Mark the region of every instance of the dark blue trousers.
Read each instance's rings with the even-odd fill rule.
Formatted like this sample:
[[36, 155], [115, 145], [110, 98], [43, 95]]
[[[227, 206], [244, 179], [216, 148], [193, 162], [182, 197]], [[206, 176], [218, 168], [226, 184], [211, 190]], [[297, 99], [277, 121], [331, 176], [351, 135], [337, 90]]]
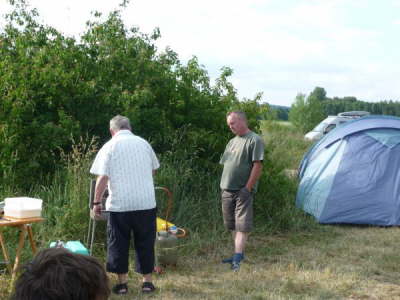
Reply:
[[108, 272], [120, 274], [127, 273], [129, 265], [129, 251], [131, 235], [133, 235], [134, 246], [136, 254], [135, 259], [135, 271], [141, 274], [148, 274], [153, 272], [155, 260], [155, 256], [154, 247], [156, 235], [156, 208], [153, 209], [123, 212], [110, 212], [107, 225], [108, 249], [107, 261], [106, 268]]

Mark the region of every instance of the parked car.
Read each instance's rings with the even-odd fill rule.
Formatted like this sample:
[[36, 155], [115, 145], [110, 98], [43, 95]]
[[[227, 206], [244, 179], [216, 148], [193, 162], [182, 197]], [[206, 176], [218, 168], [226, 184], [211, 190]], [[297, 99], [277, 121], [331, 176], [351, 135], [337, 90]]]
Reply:
[[306, 140], [314, 141], [318, 140], [333, 129], [340, 125], [352, 120], [370, 115], [370, 113], [365, 111], [350, 111], [348, 112], [342, 112], [335, 116], [329, 116], [320, 123], [311, 131], [306, 134], [305, 137]]

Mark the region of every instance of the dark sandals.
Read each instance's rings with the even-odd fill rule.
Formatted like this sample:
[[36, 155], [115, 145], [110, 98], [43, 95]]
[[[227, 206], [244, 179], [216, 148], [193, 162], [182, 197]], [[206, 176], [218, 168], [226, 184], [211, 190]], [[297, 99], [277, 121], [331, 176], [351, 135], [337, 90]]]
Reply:
[[150, 293], [154, 292], [156, 288], [155, 287], [152, 282], [143, 282], [142, 287], [142, 293]]
[[127, 294], [128, 290], [128, 288], [127, 283], [123, 283], [121, 284], [117, 284], [113, 286], [112, 291], [114, 294], [121, 295]]
[[[121, 284], [117, 284], [113, 286], [112, 291], [115, 294], [119, 295], [123, 295], [127, 294], [128, 290], [128, 288], [127, 283], [123, 283]], [[142, 287], [142, 293], [150, 293], [154, 292], [156, 288], [155, 287], [152, 282], [143, 282]]]

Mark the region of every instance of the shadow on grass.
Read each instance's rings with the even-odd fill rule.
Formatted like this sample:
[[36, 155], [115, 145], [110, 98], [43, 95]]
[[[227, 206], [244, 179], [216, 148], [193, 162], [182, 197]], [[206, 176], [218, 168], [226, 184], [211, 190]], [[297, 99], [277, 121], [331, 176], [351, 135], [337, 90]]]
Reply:
[[254, 255], [258, 257], [264, 257], [268, 260], [277, 255], [283, 255], [288, 253], [298, 247], [303, 247], [321, 244], [325, 245], [333, 243], [337, 238], [341, 236], [340, 232], [336, 231], [334, 227], [330, 226], [325, 226], [318, 225], [306, 231], [291, 232], [266, 236], [261, 234], [251, 235], [249, 243], [247, 247], [247, 252], [254, 252]]

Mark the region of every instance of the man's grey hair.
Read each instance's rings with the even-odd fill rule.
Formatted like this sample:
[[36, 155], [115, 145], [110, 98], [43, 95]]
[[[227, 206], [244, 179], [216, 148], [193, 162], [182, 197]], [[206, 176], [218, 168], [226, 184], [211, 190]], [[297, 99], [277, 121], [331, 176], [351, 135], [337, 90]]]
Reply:
[[228, 112], [226, 116], [227, 117], [228, 117], [233, 114], [234, 114], [241, 119], [246, 122], [247, 125], [247, 117], [245, 113], [246, 112], [240, 111], [230, 111], [232, 112]]
[[126, 117], [119, 115], [117, 115], [110, 120], [110, 129], [114, 131], [117, 131], [125, 129], [130, 130], [131, 130], [130, 120]]

